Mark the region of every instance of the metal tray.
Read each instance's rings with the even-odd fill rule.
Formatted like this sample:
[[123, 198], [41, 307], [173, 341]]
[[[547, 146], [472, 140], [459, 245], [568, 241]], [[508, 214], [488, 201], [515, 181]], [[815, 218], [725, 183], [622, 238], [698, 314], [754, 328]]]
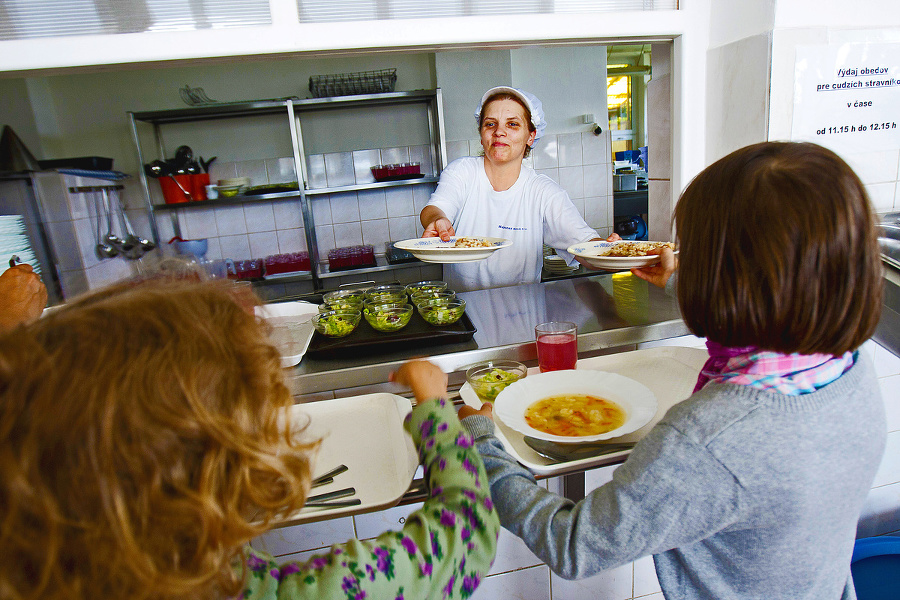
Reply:
[[316, 332], [307, 351], [308, 356], [316, 358], [332, 358], [345, 357], [352, 354], [360, 355], [452, 343], [458, 343], [471, 340], [477, 330], [466, 312], [460, 320], [451, 325], [431, 326], [415, 311], [407, 327], [395, 332], [380, 332], [375, 330], [363, 318], [355, 331], [346, 337], [338, 338], [330, 338]]

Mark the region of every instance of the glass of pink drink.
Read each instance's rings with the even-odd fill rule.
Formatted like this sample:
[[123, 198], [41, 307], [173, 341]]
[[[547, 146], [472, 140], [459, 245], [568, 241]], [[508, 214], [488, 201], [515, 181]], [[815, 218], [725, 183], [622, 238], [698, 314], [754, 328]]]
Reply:
[[571, 322], [548, 322], [540, 324], [535, 327], [535, 333], [539, 366], [541, 372], [570, 369], [575, 369], [577, 358], [577, 326]]

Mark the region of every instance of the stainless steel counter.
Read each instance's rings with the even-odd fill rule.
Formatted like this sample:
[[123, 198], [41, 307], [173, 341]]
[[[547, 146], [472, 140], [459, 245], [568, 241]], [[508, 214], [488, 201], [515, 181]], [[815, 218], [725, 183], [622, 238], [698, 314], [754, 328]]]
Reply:
[[681, 318], [675, 297], [625, 272], [549, 282], [469, 292], [458, 294], [467, 302], [467, 313], [477, 329], [471, 342], [431, 346], [403, 352], [384, 353], [330, 360], [305, 358], [287, 375], [292, 391], [296, 395], [386, 383], [390, 373], [410, 358], [426, 356], [448, 373], [464, 370], [470, 364], [493, 358], [513, 359], [533, 365], [537, 363], [533, 327], [539, 323], [549, 321], [574, 321], [579, 329], [579, 356], [584, 357], [598, 355], [615, 348], [632, 346], [639, 343], [689, 334]]

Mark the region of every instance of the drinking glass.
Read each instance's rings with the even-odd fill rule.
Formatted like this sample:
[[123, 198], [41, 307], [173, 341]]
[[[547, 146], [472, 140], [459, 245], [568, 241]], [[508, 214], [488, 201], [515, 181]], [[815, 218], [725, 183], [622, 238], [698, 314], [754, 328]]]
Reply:
[[548, 322], [539, 324], [535, 328], [535, 334], [539, 366], [541, 372], [570, 369], [575, 369], [577, 358], [577, 326], [571, 322]]

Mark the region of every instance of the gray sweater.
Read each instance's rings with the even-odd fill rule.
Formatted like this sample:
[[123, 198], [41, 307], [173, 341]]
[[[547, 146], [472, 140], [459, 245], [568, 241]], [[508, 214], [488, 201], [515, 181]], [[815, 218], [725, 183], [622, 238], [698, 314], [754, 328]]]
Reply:
[[665, 599], [832, 600], [855, 598], [849, 567], [858, 517], [881, 459], [886, 441], [886, 421], [879, 388], [870, 360], [861, 352], [854, 366], [834, 382], [812, 394], [789, 396], [731, 384], [711, 384], [672, 408], [636, 447], [608, 484], [599, 487], [577, 504], [537, 486], [532, 474], [503, 451], [489, 418], [475, 415], [462, 421], [477, 442], [491, 482], [491, 493], [503, 526], [518, 536], [557, 574], [568, 579], [581, 579], [652, 554]]

